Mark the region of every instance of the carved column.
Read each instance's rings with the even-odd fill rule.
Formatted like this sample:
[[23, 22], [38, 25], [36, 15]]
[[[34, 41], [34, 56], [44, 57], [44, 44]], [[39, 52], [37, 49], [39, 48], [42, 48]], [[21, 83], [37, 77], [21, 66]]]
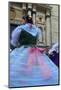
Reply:
[[26, 10], [26, 4], [24, 2], [22, 5], [22, 9], [25, 10]]
[[36, 22], [36, 6], [34, 4], [32, 13], [33, 19], [33, 24], [37, 23]]
[[51, 44], [51, 34], [50, 31], [51, 33], [50, 21], [50, 10], [47, 10], [46, 13], [46, 43], [49, 47]]
[[28, 4], [28, 15], [31, 16], [32, 14], [32, 4]]

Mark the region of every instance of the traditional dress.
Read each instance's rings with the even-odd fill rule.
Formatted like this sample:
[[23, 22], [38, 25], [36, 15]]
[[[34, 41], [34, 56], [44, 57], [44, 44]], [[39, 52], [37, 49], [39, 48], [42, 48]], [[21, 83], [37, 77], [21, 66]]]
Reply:
[[[12, 36], [12, 41], [11, 41], [12, 43], [15, 42], [14, 46], [15, 44], [15, 47], [18, 43], [19, 40], [20, 44], [20, 47], [14, 49], [10, 54], [10, 72], [9, 79], [10, 79], [9, 83], [9, 87], [16, 87], [31, 86], [50, 85], [54, 85], [59, 84], [58, 81], [58, 69], [56, 65], [52, 62], [44, 52], [44, 49], [35, 45], [37, 40], [37, 38], [40, 34], [40, 32], [39, 28], [38, 28], [34, 25], [28, 24], [24, 24], [26, 25], [22, 25], [18, 27], [13, 31]], [[17, 31], [17, 36], [16, 34]]]

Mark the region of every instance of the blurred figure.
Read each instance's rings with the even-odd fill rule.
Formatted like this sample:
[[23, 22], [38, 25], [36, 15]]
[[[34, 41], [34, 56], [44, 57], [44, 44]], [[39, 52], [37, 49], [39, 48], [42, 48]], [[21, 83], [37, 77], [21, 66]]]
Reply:
[[52, 47], [48, 52], [50, 58], [59, 68], [59, 48], [58, 50], [59, 46], [58, 43], [55, 43]]

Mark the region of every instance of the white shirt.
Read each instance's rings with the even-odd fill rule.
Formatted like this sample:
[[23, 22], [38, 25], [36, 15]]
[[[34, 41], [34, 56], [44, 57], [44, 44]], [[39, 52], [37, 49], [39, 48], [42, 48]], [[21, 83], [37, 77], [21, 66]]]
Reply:
[[49, 51], [48, 53], [50, 54], [54, 51], [56, 51], [58, 54], [58, 43], [55, 43]]

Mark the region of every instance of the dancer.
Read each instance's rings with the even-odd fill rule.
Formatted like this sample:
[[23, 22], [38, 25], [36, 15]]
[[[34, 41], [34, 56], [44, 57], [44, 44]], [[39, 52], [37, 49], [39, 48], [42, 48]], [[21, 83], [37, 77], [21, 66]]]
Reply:
[[[43, 85], [55, 85], [59, 84], [58, 81], [58, 69], [56, 65], [50, 60], [48, 56], [44, 53], [45, 49], [40, 47], [36, 45], [38, 36], [41, 36], [41, 30], [37, 27], [34, 25], [33, 24], [32, 17], [28, 16], [25, 16], [25, 19], [23, 18], [25, 21], [26, 19], [26, 23], [20, 26], [19, 26], [13, 31], [12, 36], [12, 41], [15, 42], [16, 40], [16, 45], [20, 47], [15, 48], [10, 54], [10, 75], [9, 79], [10, 77], [9, 87], [16, 87], [31, 86], [35, 86], [38, 85], [36, 86], [40, 85], [38, 86]], [[15, 35], [14, 33], [17, 31], [17, 32]]]

